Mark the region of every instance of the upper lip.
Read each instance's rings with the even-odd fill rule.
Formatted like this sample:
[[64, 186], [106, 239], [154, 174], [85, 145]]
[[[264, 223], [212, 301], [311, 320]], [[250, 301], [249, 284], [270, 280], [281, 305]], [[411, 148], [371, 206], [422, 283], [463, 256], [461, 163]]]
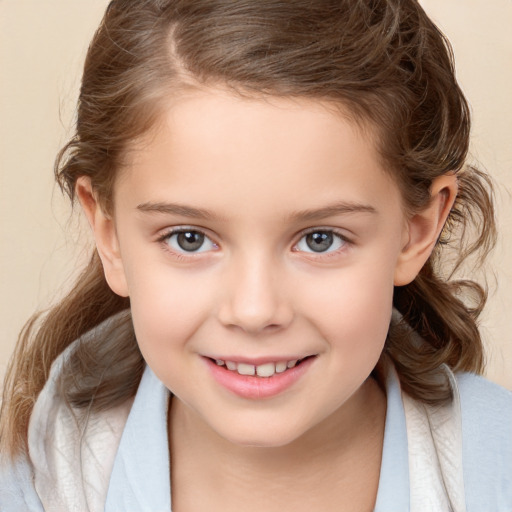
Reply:
[[296, 355], [274, 356], [255, 357], [253, 358], [245, 356], [226, 356], [214, 355], [216, 356], [207, 355], [203, 356], [215, 360], [229, 361], [231, 362], [247, 364], [257, 366], [269, 363], [285, 362], [290, 361], [295, 361], [303, 359], [307, 357], [313, 356], [317, 354], [312, 354], [300, 355], [294, 354]]

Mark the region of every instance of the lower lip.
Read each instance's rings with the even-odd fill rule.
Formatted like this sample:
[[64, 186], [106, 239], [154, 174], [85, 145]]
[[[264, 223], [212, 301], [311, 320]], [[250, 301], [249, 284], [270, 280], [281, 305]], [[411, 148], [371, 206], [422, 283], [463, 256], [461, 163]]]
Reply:
[[307, 371], [317, 357], [310, 357], [295, 367], [288, 369], [281, 373], [276, 373], [270, 377], [262, 377], [241, 375], [234, 371], [228, 370], [225, 366], [220, 366], [208, 358], [204, 358], [213, 377], [218, 383], [233, 393], [243, 398], [250, 399], [259, 399], [270, 398], [280, 394], [297, 382]]

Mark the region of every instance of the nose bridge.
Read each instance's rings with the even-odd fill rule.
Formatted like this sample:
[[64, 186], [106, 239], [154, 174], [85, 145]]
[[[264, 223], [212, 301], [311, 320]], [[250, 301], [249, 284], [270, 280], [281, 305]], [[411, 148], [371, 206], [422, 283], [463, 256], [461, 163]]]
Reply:
[[286, 327], [291, 320], [293, 314], [288, 291], [284, 285], [283, 272], [284, 270], [272, 256], [261, 251], [255, 252], [247, 251], [233, 258], [226, 279], [222, 303], [219, 310], [219, 319], [226, 326], [236, 326], [247, 332], [254, 333]]

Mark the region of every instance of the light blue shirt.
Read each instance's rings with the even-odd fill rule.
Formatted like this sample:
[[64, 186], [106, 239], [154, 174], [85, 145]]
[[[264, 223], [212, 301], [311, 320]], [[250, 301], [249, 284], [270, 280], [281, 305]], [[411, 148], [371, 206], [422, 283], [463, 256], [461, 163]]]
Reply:
[[[458, 375], [462, 409], [463, 467], [467, 512], [512, 512], [512, 393], [480, 377], [469, 374]], [[147, 366], [123, 432], [112, 473], [104, 512], [169, 512], [171, 508], [170, 476], [167, 424], [168, 391]], [[379, 486], [375, 512], [409, 512], [409, 471], [406, 424], [399, 383], [393, 372], [389, 372], [386, 388], [387, 396], [387, 411]], [[44, 512], [32, 484], [30, 465], [21, 460], [16, 467], [10, 467], [0, 475], [0, 511], [5, 512]]]

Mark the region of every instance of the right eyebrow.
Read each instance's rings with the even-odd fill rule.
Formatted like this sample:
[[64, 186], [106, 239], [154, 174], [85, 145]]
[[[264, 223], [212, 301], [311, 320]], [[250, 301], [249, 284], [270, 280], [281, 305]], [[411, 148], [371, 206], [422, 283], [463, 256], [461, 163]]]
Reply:
[[316, 221], [333, 216], [357, 213], [363, 213], [376, 214], [379, 212], [373, 206], [365, 204], [350, 202], [337, 202], [317, 209], [310, 209], [294, 212], [289, 215], [289, 219], [304, 221]]
[[207, 220], [215, 219], [216, 217], [213, 213], [207, 210], [176, 203], [158, 202], [147, 202], [138, 205], [136, 209], [142, 212], [149, 213], [158, 213], [170, 215], [175, 215], [192, 218]]

